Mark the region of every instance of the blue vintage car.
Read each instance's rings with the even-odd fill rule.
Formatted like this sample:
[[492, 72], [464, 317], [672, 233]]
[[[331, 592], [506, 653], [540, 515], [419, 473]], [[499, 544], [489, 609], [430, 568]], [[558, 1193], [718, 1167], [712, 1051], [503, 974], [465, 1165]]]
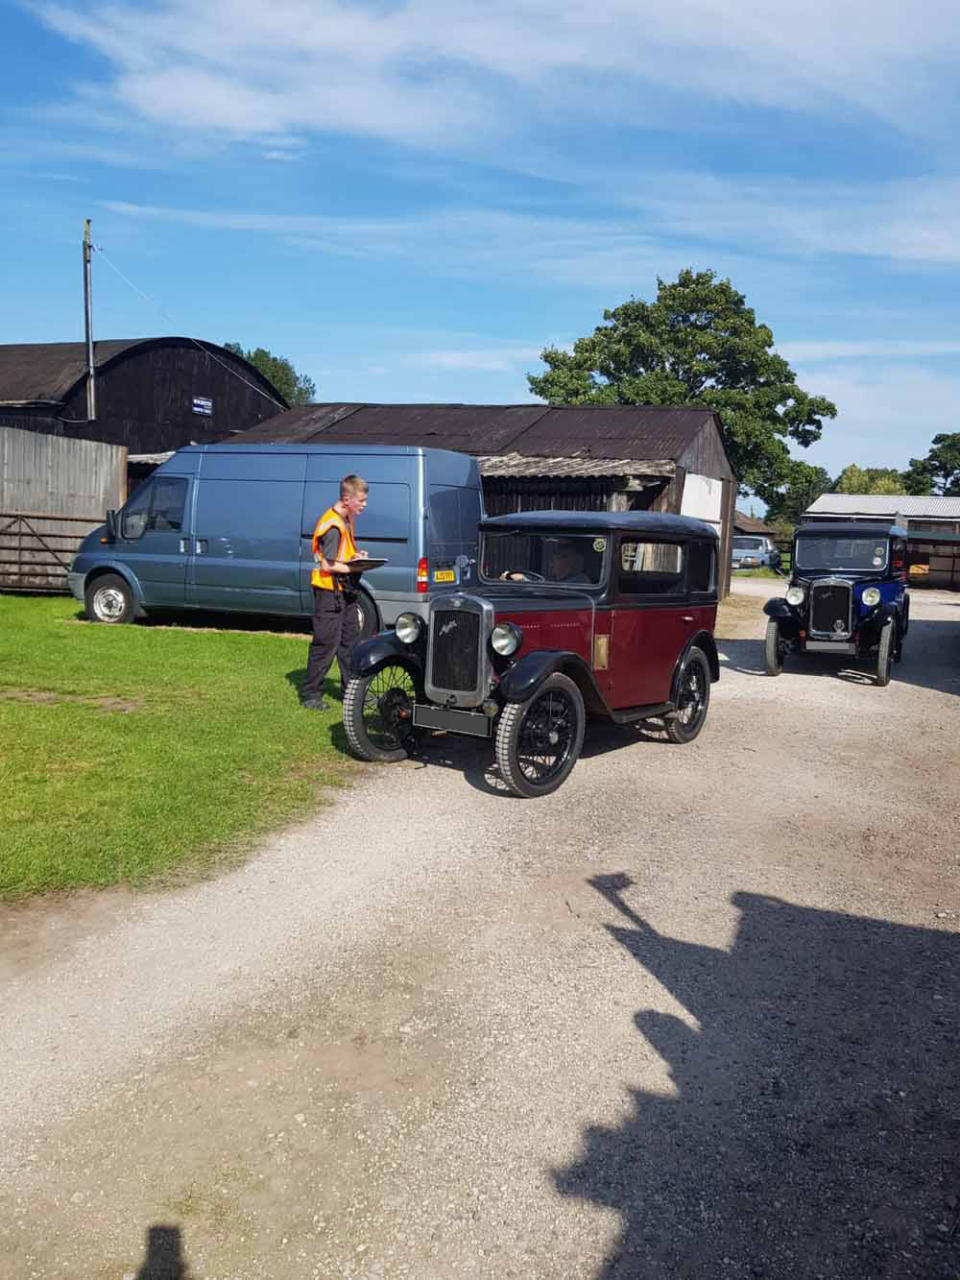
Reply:
[[768, 617], [765, 647], [767, 675], [780, 675], [786, 656], [811, 652], [873, 660], [876, 665], [876, 682], [883, 687], [889, 683], [892, 664], [901, 658], [903, 641], [909, 626], [909, 596], [907, 591], [906, 530], [890, 523], [825, 522], [800, 525], [794, 535], [792, 575], [785, 596], [769, 600], [764, 610]]

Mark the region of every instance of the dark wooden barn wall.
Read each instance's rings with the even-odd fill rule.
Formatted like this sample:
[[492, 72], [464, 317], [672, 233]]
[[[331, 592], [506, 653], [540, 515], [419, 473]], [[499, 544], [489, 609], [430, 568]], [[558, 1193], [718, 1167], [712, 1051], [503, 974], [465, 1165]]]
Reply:
[[521, 511], [544, 510], [587, 510], [591, 511], [652, 509], [674, 511], [673, 507], [658, 505], [666, 482], [656, 483], [637, 490], [624, 490], [620, 481], [612, 478], [562, 479], [519, 477], [484, 477], [482, 481], [485, 509], [488, 515], [512, 514]]
[[[192, 442], [211, 443], [229, 436], [229, 432], [252, 427], [279, 412], [278, 407], [197, 347], [168, 347], [137, 349], [97, 373], [97, 420], [86, 422], [86, 385], [82, 382], [64, 404], [62, 416], [73, 421], [63, 423], [60, 434], [124, 445], [132, 454], [174, 450]], [[194, 395], [213, 399], [213, 415], [208, 417], [191, 412]], [[239, 367], [240, 376], [253, 382], [248, 367]]]
[[735, 478], [724, 448], [720, 433], [711, 422], [703, 426], [690, 445], [676, 461], [686, 472], [722, 479], [731, 479]]

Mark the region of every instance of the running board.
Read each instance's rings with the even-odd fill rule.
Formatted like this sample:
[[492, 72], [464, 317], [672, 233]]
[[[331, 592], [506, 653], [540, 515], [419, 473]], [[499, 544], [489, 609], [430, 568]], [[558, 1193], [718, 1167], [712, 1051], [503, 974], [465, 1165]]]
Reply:
[[652, 704], [610, 712], [610, 717], [616, 724], [624, 724], [644, 719], [676, 713], [676, 706], [671, 701], [659, 704]]

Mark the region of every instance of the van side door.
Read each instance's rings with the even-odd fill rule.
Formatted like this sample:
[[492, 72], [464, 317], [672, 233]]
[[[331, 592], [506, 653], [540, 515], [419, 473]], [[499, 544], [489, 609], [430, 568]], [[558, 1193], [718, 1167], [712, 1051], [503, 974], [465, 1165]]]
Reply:
[[190, 478], [159, 473], [148, 478], [134, 493], [119, 513], [117, 523], [117, 540], [112, 549], [114, 557], [128, 566], [140, 585], [145, 607], [183, 607], [186, 599], [185, 589], [190, 539]]
[[201, 608], [271, 614], [299, 614], [301, 610], [299, 575], [299, 524], [302, 507], [305, 458], [303, 454], [237, 452], [208, 452], [201, 458], [187, 595], [188, 604]]

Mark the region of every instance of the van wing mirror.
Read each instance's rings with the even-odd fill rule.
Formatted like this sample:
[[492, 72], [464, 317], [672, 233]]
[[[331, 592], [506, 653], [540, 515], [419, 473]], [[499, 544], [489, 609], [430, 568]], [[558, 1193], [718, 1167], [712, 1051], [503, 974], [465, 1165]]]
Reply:
[[106, 511], [106, 524], [108, 539], [112, 542], [117, 540], [117, 512], [112, 509]]

